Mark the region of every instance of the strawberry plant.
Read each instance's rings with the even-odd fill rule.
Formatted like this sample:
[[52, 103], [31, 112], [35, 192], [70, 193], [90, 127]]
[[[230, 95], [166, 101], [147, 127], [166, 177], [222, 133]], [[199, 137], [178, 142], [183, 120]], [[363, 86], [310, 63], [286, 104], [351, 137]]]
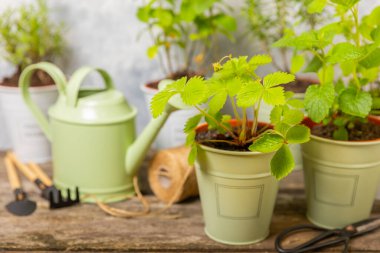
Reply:
[[[311, 85], [307, 90], [305, 97], [305, 108], [310, 118], [315, 122], [322, 122], [326, 125], [334, 125], [333, 139], [348, 140], [350, 131], [354, 128], [357, 121], [366, 124], [366, 119], [372, 110], [379, 106], [372, 97], [369, 91], [374, 81], [378, 79], [380, 63], [380, 33], [379, 8], [375, 8], [371, 14], [360, 19], [358, 11], [358, 0], [313, 0], [309, 7], [310, 12], [321, 12], [329, 8], [333, 10], [336, 20], [319, 29], [312, 30], [296, 35], [287, 34], [272, 46], [279, 47], [290, 47], [295, 49], [299, 52], [308, 52], [315, 55], [306, 67], [307, 70], [318, 74], [320, 84]], [[340, 71], [336, 71], [339, 66]]]
[[197, 67], [201, 68], [206, 59], [210, 57], [211, 47], [216, 41], [218, 35], [223, 34], [233, 41], [232, 33], [236, 28], [236, 23], [234, 18], [226, 14], [226, 6], [219, 0], [180, 0], [176, 1], [170, 0], [150, 0], [137, 10], [137, 15], [138, 19], [146, 24], [146, 30], [149, 32], [153, 45], [147, 49], [147, 54], [149, 58], [153, 58], [157, 57], [164, 72], [169, 77], [174, 77], [176, 73], [189, 73]]
[[[174, 96], [180, 97], [184, 103], [197, 109], [199, 114], [189, 118], [185, 126], [184, 130], [187, 135], [187, 145], [192, 146], [188, 161], [193, 164], [197, 154], [197, 150], [200, 144], [206, 145], [212, 143], [223, 143], [230, 146], [247, 147], [245, 151], [264, 152], [275, 152], [271, 165], [272, 174], [278, 179], [285, 177], [294, 167], [294, 160], [290, 151], [288, 145], [307, 142], [309, 138], [309, 129], [301, 124], [304, 117], [302, 110], [303, 105], [301, 101], [292, 99], [292, 92], [285, 92], [281, 85], [293, 82], [296, 76], [283, 72], [274, 72], [262, 78], [256, 74], [256, 70], [259, 66], [271, 63], [272, 59], [267, 55], [257, 55], [249, 59], [245, 56], [236, 58], [229, 56], [214, 64], [214, 72], [211, 78], [206, 80], [201, 77], [195, 77], [188, 79], [184, 77], [168, 85], [153, 97], [151, 104], [151, 110], [153, 117], [158, 117], [163, 111], [168, 101]], [[203, 119], [207, 122], [209, 130], [228, 137], [227, 139], [214, 139], [198, 140], [196, 128]], [[259, 126], [259, 116], [260, 107], [263, 101], [273, 107], [271, 114], [271, 125]], [[226, 102], [231, 103], [234, 111], [233, 115], [222, 115], [220, 111]], [[254, 117], [251, 123], [247, 118], [247, 112], [249, 107], [253, 108]], [[233, 117], [237, 123], [234, 127], [231, 123]], [[238, 112], [240, 107], [242, 113]]]

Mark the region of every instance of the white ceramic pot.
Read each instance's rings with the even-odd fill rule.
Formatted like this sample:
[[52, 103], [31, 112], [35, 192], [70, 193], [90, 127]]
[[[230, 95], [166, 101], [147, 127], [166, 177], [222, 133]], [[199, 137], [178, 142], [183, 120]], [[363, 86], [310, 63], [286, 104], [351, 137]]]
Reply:
[[[191, 117], [199, 113], [196, 109], [190, 109], [186, 110], [182, 110], [173, 112], [158, 135], [155, 142], [154, 141], [153, 147], [159, 150], [164, 149], [181, 146], [185, 144], [186, 139], [186, 135], [183, 131], [186, 121]], [[150, 102], [153, 96], [159, 91], [146, 85], [142, 85], [141, 90], [143, 91], [145, 100], [149, 111], [150, 106]]]
[[[9, 137], [8, 130], [6, 126], [4, 116], [2, 107], [0, 106], [0, 150], [6, 150], [10, 148], [11, 146]], [[0, 104], [1, 105], [1, 101]]]
[[[51, 160], [51, 153], [50, 144], [46, 138], [29, 110], [24, 103], [22, 98], [20, 89], [17, 87], [10, 87], [0, 86], [0, 105], [3, 110], [3, 112], [5, 123], [11, 142], [12, 147], [18, 158], [24, 162], [32, 161], [39, 163], [43, 163]], [[52, 85], [51, 86], [35, 87], [30, 88], [31, 96], [33, 100], [41, 109], [46, 115], [49, 107], [57, 100], [58, 94], [56, 86]]]

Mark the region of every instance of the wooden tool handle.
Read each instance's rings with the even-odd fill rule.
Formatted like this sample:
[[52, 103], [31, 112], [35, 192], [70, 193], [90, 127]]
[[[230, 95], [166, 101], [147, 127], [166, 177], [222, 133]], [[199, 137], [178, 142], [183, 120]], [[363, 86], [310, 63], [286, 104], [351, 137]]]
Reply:
[[4, 159], [10, 184], [13, 190], [20, 188], [21, 188], [21, 183], [15, 168], [12, 162], [9, 158], [10, 157], [5, 157]]
[[29, 163], [28, 165], [31, 170], [32, 168], [32, 170], [43, 183], [48, 186], [52, 186], [52, 181], [50, 179], [42, 169], [42, 168], [35, 163]]
[[27, 166], [18, 160], [14, 154], [15, 153], [8, 153], [8, 157], [25, 176], [32, 182], [34, 182], [37, 178], [37, 177], [31, 169]]

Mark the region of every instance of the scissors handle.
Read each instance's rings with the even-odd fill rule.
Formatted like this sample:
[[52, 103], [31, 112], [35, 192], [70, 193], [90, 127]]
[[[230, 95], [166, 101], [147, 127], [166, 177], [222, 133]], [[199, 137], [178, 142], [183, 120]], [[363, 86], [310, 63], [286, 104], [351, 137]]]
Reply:
[[[283, 253], [299, 253], [306, 252], [327, 247], [338, 245], [344, 243], [346, 244], [345, 250], [342, 252], [345, 252], [348, 247], [349, 237], [345, 236], [342, 236], [335, 239], [329, 240], [324, 240], [333, 236], [337, 236], [341, 235], [341, 230], [329, 230], [312, 225], [307, 224], [305, 225], [300, 225], [289, 228], [280, 233], [276, 239], [275, 243], [275, 247], [278, 252]], [[307, 230], [322, 231], [319, 235], [308, 241], [295, 247], [291, 248], [286, 248], [286, 249], [281, 246], [282, 241], [291, 234], [296, 233], [303, 231], [303, 230]], [[322, 241], [325, 242], [318, 243]]]

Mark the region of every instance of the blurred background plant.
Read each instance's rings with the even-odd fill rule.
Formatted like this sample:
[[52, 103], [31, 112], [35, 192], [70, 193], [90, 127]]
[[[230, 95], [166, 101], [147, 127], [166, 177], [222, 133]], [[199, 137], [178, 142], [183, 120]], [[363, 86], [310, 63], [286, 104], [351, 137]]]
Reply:
[[277, 70], [288, 72], [296, 73], [300, 71], [307, 55], [303, 54], [296, 54], [293, 49], [287, 48], [279, 48], [279, 57], [277, 57], [276, 49], [271, 48], [271, 45], [282, 37], [287, 34], [294, 34], [298, 30], [305, 30], [314, 29], [322, 24], [326, 20], [332, 17], [328, 12], [309, 14], [308, 7], [313, 0], [246, 0], [245, 4], [242, 10], [246, 19], [248, 28], [245, 35], [249, 36], [258, 41], [261, 51], [272, 56], [273, 59], [272, 64]]
[[34, 4], [24, 4], [17, 8], [9, 8], [0, 14], [0, 56], [17, 68], [17, 73], [14, 75], [19, 75], [24, 68], [28, 65], [42, 61], [51, 60], [55, 57], [61, 54], [64, 47], [64, 41], [62, 35], [62, 25], [57, 25], [51, 22], [48, 17], [48, 9], [45, 0], [39, 0]]
[[146, 24], [146, 29], [149, 33], [153, 43], [147, 50], [148, 57], [152, 59], [157, 57], [164, 73], [167, 77], [174, 78], [184, 76], [190, 74], [194, 71], [201, 72], [207, 62], [212, 61], [212, 46], [215, 45], [219, 35], [223, 34], [231, 40], [234, 40], [232, 32], [236, 30], [236, 20], [226, 12], [232, 9], [220, 0], [151, 0], [146, 2], [143, 6], [138, 9], [137, 14], [138, 19]]

